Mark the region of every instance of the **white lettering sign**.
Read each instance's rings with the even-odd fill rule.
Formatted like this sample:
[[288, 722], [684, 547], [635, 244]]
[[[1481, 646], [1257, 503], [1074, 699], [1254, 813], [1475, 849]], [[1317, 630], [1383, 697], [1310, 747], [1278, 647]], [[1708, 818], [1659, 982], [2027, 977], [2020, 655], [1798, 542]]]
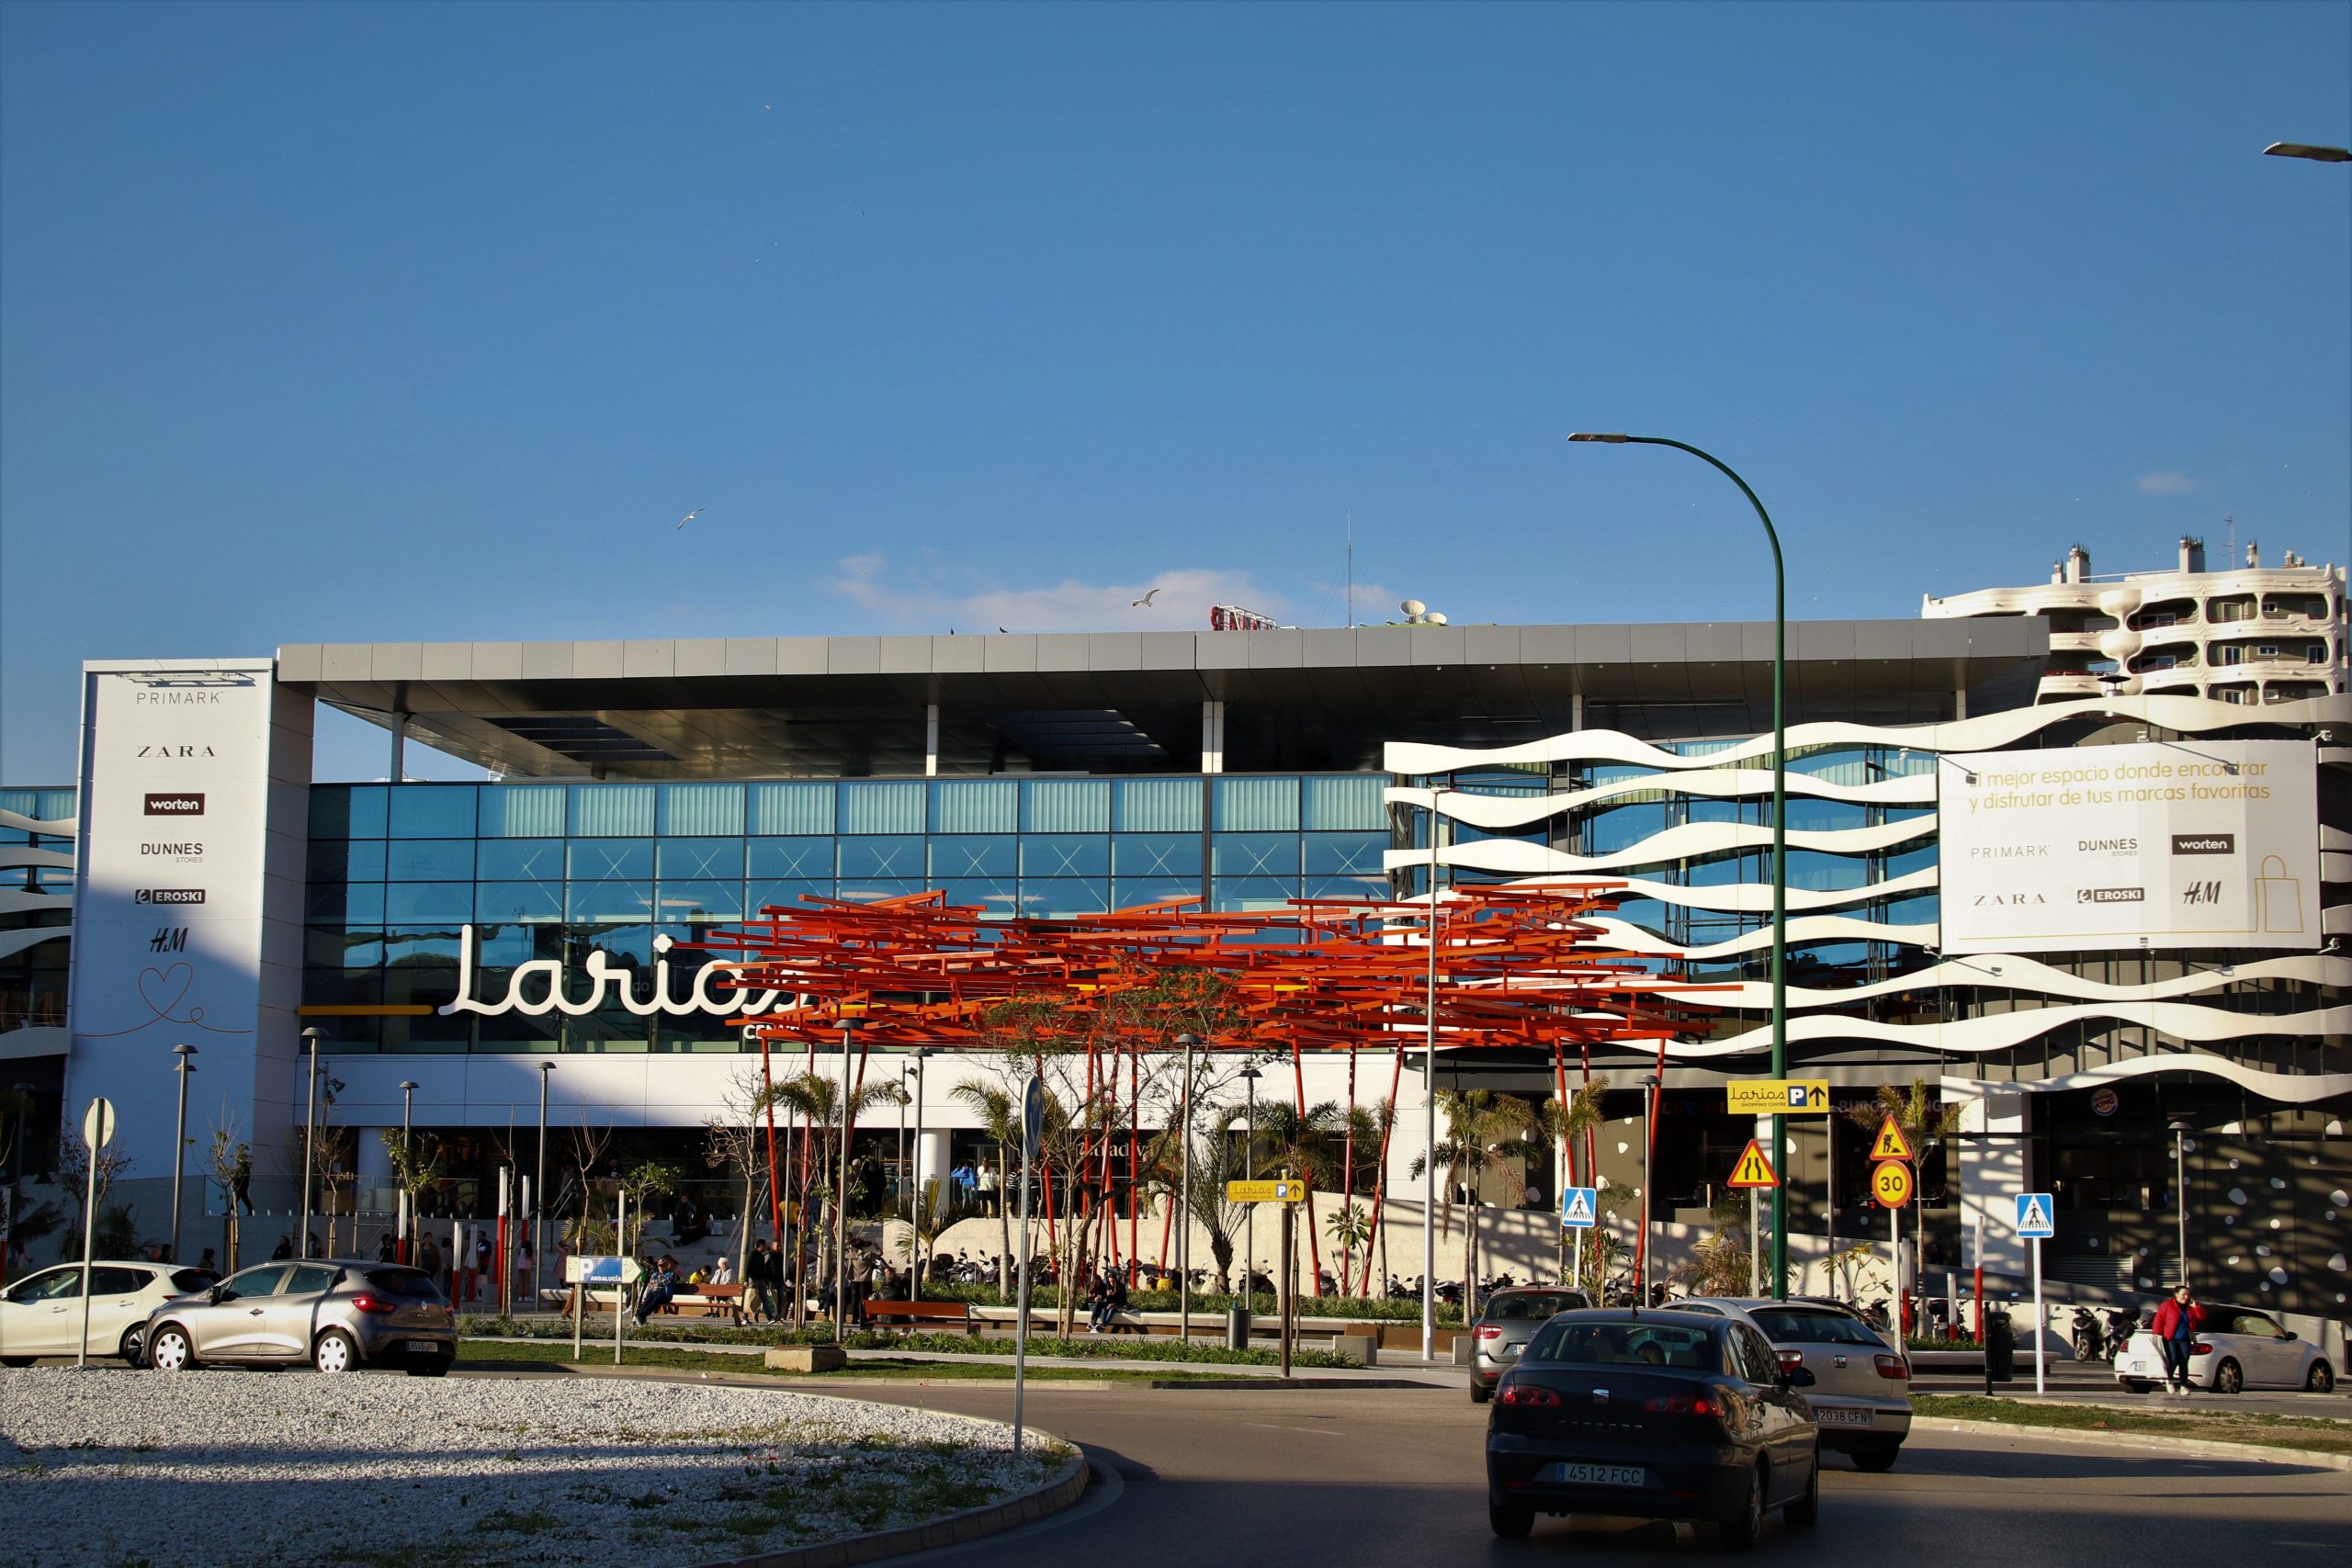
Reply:
[[[658, 956], [653, 966], [653, 997], [640, 1002], [631, 984], [633, 971], [616, 965], [603, 949], [592, 950], [581, 970], [590, 983], [584, 996], [572, 999], [563, 995], [563, 964], [551, 958], [528, 961], [511, 969], [503, 997], [494, 1003], [475, 998], [474, 957], [477, 939], [472, 925], [461, 926], [458, 998], [436, 1010], [443, 1016], [461, 1014], [543, 1016], [552, 1011], [576, 1017], [594, 1013], [605, 1006], [607, 981], [618, 982], [618, 1001], [636, 1016], [756, 1016], [774, 1010], [785, 995], [769, 989], [715, 995], [710, 987], [734, 972], [734, 965], [709, 963], [698, 968], [684, 998], [673, 996], [667, 958]], [[668, 935], [656, 935], [652, 944], [657, 955], [664, 954], [675, 944]]]

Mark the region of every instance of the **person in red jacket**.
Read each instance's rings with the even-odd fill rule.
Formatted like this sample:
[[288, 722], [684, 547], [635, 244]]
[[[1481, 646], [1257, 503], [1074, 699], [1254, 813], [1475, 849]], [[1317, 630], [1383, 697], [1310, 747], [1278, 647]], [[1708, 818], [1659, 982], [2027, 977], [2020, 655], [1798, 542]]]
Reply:
[[2159, 1305], [2154, 1315], [2152, 1329], [2164, 1360], [2168, 1386], [2175, 1394], [2184, 1396], [2189, 1394], [2188, 1370], [2195, 1336], [2206, 1322], [2205, 1309], [2194, 1300], [2192, 1291], [2185, 1284], [2176, 1289], [2171, 1298]]

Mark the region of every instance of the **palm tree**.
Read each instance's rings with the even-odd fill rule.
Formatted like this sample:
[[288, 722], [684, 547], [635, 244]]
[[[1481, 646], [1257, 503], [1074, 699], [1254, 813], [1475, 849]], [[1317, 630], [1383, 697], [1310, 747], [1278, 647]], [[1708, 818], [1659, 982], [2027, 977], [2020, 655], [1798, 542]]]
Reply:
[[[1465, 1198], [1464, 1307], [1465, 1322], [1476, 1318], [1479, 1189], [1489, 1176], [1501, 1180], [1514, 1205], [1525, 1195], [1524, 1166], [1538, 1151], [1543, 1124], [1539, 1114], [1522, 1100], [1484, 1089], [1463, 1091], [1440, 1089], [1437, 1103], [1447, 1133], [1432, 1152], [1446, 1173], [1449, 1210], [1453, 1188], [1463, 1187]], [[1417, 1157], [1410, 1173], [1418, 1178], [1428, 1168], [1428, 1156]]]
[[[808, 1073], [775, 1083], [775, 1104], [804, 1117], [817, 1157], [815, 1167], [824, 1179], [812, 1182], [803, 1200], [822, 1201], [827, 1207], [824, 1227], [818, 1233], [821, 1259], [830, 1259], [837, 1271], [847, 1260], [834, 1256], [830, 1239], [840, 1220], [844, 1232], [848, 1193], [833, 1190], [839, 1183], [840, 1153], [854, 1137], [859, 1115], [894, 1100], [898, 1086], [876, 1079], [853, 1090], [844, 1100], [839, 1081], [823, 1074]], [[806, 1300], [800, 1286], [799, 1247], [794, 1247], [795, 1301]], [[804, 1206], [804, 1234], [809, 1217]]]
[[1024, 1136], [1020, 1109], [1008, 1089], [993, 1084], [967, 1080], [954, 1087], [950, 1097], [962, 1101], [976, 1112], [982, 1134], [995, 1145], [998, 1171], [998, 1213], [1001, 1233], [1001, 1282], [1009, 1302], [1012, 1291], [1014, 1275], [1010, 1215], [1014, 1198], [1009, 1179], [1009, 1148]]
[[[1851, 1122], [1875, 1132], [1886, 1120], [1893, 1120], [1912, 1152], [1914, 1170], [1924, 1178], [1924, 1165], [1929, 1145], [1960, 1130], [1963, 1109], [1957, 1105], [1937, 1110], [1932, 1107], [1926, 1080], [1915, 1077], [1907, 1093], [1891, 1085], [1879, 1085], [1870, 1104], [1851, 1107], [1846, 1113]], [[1901, 1261], [1896, 1258], [1891, 1278], [1895, 1293], [1900, 1294]]]
[[1261, 1103], [1256, 1111], [1257, 1142], [1252, 1174], [1270, 1167], [1307, 1179], [1306, 1226], [1315, 1268], [1311, 1271], [1316, 1294], [1320, 1294], [1319, 1248], [1314, 1243], [1317, 1223], [1314, 1197], [1317, 1185], [1337, 1186], [1349, 1128], [1347, 1113], [1336, 1100], [1309, 1105], [1303, 1113], [1293, 1104], [1277, 1100]]
[[[1601, 1082], [1589, 1082], [1573, 1091], [1565, 1104], [1556, 1098], [1546, 1099], [1539, 1110], [1544, 1132], [1562, 1157], [1555, 1182], [1563, 1188], [1570, 1184], [1570, 1174], [1575, 1165], [1575, 1149], [1606, 1121], [1602, 1109], [1607, 1087]], [[1568, 1278], [1567, 1235], [1565, 1228], [1561, 1227], [1555, 1242], [1559, 1277], [1566, 1281]]]

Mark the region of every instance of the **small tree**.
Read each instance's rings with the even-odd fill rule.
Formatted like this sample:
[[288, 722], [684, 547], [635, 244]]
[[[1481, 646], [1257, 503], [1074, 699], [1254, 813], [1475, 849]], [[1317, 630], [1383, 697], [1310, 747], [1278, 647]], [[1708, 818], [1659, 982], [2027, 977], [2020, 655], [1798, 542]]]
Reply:
[[1020, 1110], [1012, 1095], [1001, 1085], [966, 1080], [950, 1090], [951, 1097], [967, 1104], [978, 1114], [981, 1134], [995, 1145], [998, 1168], [998, 1216], [1000, 1220], [1001, 1280], [1008, 1301], [1013, 1287], [1013, 1270], [1016, 1265], [1012, 1247], [1011, 1213], [1017, 1198], [1011, 1180], [1010, 1148], [1023, 1138]]
[[[1575, 1165], [1575, 1148], [1605, 1122], [1603, 1108], [1607, 1085], [1592, 1080], [1573, 1091], [1565, 1104], [1555, 1097], [1544, 1100], [1540, 1113], [1544, 1130], [1562, 1161], [1556, 1181], [1564, 1188], [1570, 1183], [1570, 1174]], [[1567, 1235], [1563, 1226], [1556, 1240], [1559, 1279], [1569, 1280]]]
[[[447, 1154], [439, 1139], [428, 1134], [413, 1134], [405, 1139], [399, 1128], [385, 1128], [379, 1134], [388, 1155], [396, 1190], [406, 1197], [408, 1223], [413, 1232], [416, 1224], [421, 1194], [436, 1188], [447, 1172]], [[412, 1239], [411, 1235], [402, 1235], [403, 1243]]]
[[775, 1085], [763, 1081], [757, 1071], [745, 1066], [735, 1071], [721, 1092], [722, 1113], [707, 1119], [705, 1159], [709, 1166], [736, 1172], [742, 1181], [741, 1220], [737, 1239], [736, 1278], [742, 1280], [757, 1214], [772, 1211], [768, 1190], [767, 1143], [762, 1119], [783, 1101]]
[[[73, 1211], [74, 1230], [77, 1235], [84, 1231], [85, 1205], [90, 1195], [92, 1153], [78, 1126], [68, 1124], [62, 1128], [58, 1170], [59, 1184]], [[109, 1147], [96, 1154], [96, 1200], [99, 1220], [106, 1220], [107, 1213], [106, 1202], [110, 1188], [134, 1166], [134, 1159]], [[122, 1209], [123, 1222], [129, 1224], [128, 1207]]]
[[[1538, 1150], [1532, 1139], [1542, 1132], [1539, 1115], [1524, 1100], [1482, 1089], [1461, 1091], [1438, 1089], [1438, 1107], [1447, 1134], [1433, 1152], [1446, 1174], [1450, 1202], [1453, 1187], [1461, 1186], [1465, 1197], [1464, 1307], [1465, 1322], [1477, 1316], [1480, 1187], [1489, 1176], [1502, 1181], [1514, 1204], [1524, 1199], [1524, 1165]], [[1410, 1173], [1418, 1178], [1426, 1170], [1429, 1156], [1417, 1156]]]
[[1745, 1196], [1736, 1190], [1720, 1189], [1710, 1209], [1712, 1229], [1710, 1235], [1695, 1247], [1693, 1257], [1672, 1269], [1669, 1277], [1686, 1286], [1687, 1293], [1702, 1296], [1736, 1296], [1747, 1294], [1750, 1281], [1753, 1238], [1747, 1235]]
[[1325, 1227], [1337, 1250], [1340, 1251], [1344, 1261], [1368, 1242], [1371, 1233], [1369, 1212], [1362, 1204], [1348, 1204], [1327, 1217]]
[[644, 1160], [619, 1178], [619, 1187], [628, 1204], [629, 1232], [624, 1250], [632, 1256], [636, 1253], [646, 1224], [646, 1207], [650, 1198], [657, 1194], [672, 1194], [677, 1190], [681, 1173], [675, 1166]]

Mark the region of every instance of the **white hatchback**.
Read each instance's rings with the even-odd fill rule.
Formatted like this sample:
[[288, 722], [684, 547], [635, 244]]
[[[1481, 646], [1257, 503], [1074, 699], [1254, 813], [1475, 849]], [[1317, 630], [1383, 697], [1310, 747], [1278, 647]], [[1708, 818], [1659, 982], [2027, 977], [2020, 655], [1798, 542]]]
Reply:
[[[93, 1356], [118, 1356], [135, 1366], [141, 1362], [145, 1321], [156, 1307], [176, 1297], [206, 1290], [219, 1279], [211, 1270], [140, 1260], [104, 1260], [92, 1263], [86, 1353]], [[24, 1366], [41, 1357], [75, 1356], [84, 1321], [83, 1266], [75, 1262], [34, 1272], [0, 1292], [0, 1365]]]
[[[2205, 1303], [2206, 1325], [2194, 1338], [2188, 1373], [2191, 1386], [2233, 1394], [2247, 1388], [2286, 1388], [2324, 1393], [2334, 1389], [2335, 1372], [2316, 1345], [2302, 1341], [2264, 1312]], [[2122, 1388], [2144, 1393], [2164, 1383], [2165, 1377], [2162, 1350], [2152, 1330], [2143, 1327], [2133, 1333], [2113, 1360], [2114, 1372]]]

